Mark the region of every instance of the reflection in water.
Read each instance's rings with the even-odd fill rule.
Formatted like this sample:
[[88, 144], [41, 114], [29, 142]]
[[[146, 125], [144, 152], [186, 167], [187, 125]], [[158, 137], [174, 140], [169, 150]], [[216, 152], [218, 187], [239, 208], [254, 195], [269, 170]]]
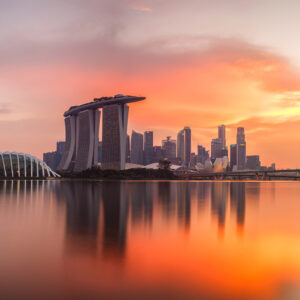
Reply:
[[[165, 181], [141, 182], [132, 182], [70, 181], [64, 180], [34, 181], [0, 181], [0, 221], [16, 215], [17, 223], [22, 213], [25, 217], [30, 210], [31, 227], [27, 234], [36, 233], [29, 239], [36, 254], [40, 252], [35, 248], [49, 249], [45, 261], [50, 258], [53, 248], [60, 252], [56, 259], [57, 269], [53, 271], [52, 266], [44, 265], [46, 277], [52, 274], [56, 279], [58, 273], [75, 263], [71, 273], [72, 281], [69, 293], [73, 292], [72, 288], [84, 289], [88, 286], [90, 291], [110, 294], [115, 290], [126, 293], [130, 290], [133, 294], [126, 294], [128, 299], [137, 299], [132, 295], [138, 290], [140, 299], [146, 298], [142, 291], [148, 291], [148, 299], [151, 299], [151, 292], [159, 294], [163, 288], [165, 297], [179, 293], [181, 299], [200, 299], [199, 295], [206, 295], [205, 299], [213, 299], [219, 288], [221, 296], [216, 299], [255, 299], [264, 287], [263, 276], [268, 276], [269, 282], [281, 279], [279, 275], [274, 279], [271, 274], [276, 268], [272, 266], [272, 272], [262, 267], [265, 260], [268, 267], [277, 260], [268, 261], [268, 257], [276, 257], [276, 252], [268, 252], [281, 244], [281, 237], [285, 246], [288, 242], [295, 246], [290, 249], [297, 249], [298, 242], [288, 235], [280, 237], [286, 228], [295, 230], [296, 217], [289, 228], [289, 219], [278, 212], [276, 216], [281, 216], [281, 223], [268, 214], [278, 206], [279, 211], [283, 207], [291, 214], [296, 210], [298, 201], [285, 206], [280, 206], [282, 195], [278, 195], [278, 183], [238, 182], [169, 182]], [[3, 242], [5, 235], [1, 235], [1, 228], [5, 228], [5, 222], [0, 225], [0, 268], [10, 259], [2, 260], [4, 246], [8, 254], [17, 247], [8, 248], [10, 240]], [[275, 224], [284, 224], [281, 230], [263, 238], [257, 232], [256, 222], [261, 222], [260, 227], [265, 226], [263, 233], [273, 230]], [[49, 231], [52, 227], [51, 235], [52, 241], [46, 246], [36, 241]], [[294, 252], [286, 257], [296, 258], [290, 261], [291, 273], [296, 274], [298, 254]], [[29, 251], [18, 251], [16, 257], [27, 261], [34, 260]], [[24, 233], [18, 223], [12, 239], [24, 238]], [[61, 233], [61, 247], [55, 237], [56, 230]], [[272, 299], [270, 290], [260, 298]], [[262, 195], [269, 200], [258, 203]], [[262, 206], [265, 215], [256, 213]], [[298, 186], [293, 197], [298, 198]], [[233, 224], [227, 220], [234, 221], [233, 230], [229, 230]], [[236, 239], [241, 233], [244, 239]], [[283, 246], [281, 256], [286, 253]], [[247, 258], [251, 256], [251, 264]]]
[[217, 215], [218, 221], [219, 232], [221, 235], [224, 231], [226, 215], [226, 209], [228, 194], [228, 182], [213, 182], [211, 186], [211, 205], [212, 215]]
[[236, 217], [237, 225], [239, 228], [243, 228], [245, 220], [245, 183], [243, 182], [232, 182], [230, 185], [230, 202], [231, 210], [232, 212], [236, 212]]

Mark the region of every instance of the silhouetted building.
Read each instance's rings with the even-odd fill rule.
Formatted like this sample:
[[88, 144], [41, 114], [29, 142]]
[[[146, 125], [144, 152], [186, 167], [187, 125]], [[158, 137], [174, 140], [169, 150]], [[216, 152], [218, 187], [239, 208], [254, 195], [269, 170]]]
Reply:
[[153, 131], [145, 131], [144, 134], [144, 165], [147, 165], [153, 163]]
[[191, 153], [191, 129], [188, 127], [184, 127], [184, 164], [185, 166], [189, 166]]
[[222, 142], [222, 148], [225, 149], [226, 147], [226, 130], [225, 125], [220, 125], [218, 128], [218, 137]]
[[88, 169], [98, 164], [98, 149], [99, 135], [100, 113], [99, 109], [103, 108], [102, 145], [102, 168], [120, 170], [125, 169], [127, 128], [129, 107], [126, 103], [130, 103], [144, 100], [144, 97], [126, 96], [119, 94], [112, 97], [107, 97], [95, 98], [94, 101], [80, 105], [72, 106], [64, 114], [65, 119], [66, 143], [62, 159], [58, 167], [60, 171], [80, 171]]
[[259, 170], [261, 165], [259, 156], [257, 155], [250, 155], [252, 156], [247, 156], [246, 159], [246, 169], [255, 170]]
[[243, 127], [239, 127], [238, 129], [237, 127], [237, 168], [238, 170], [242, 170], [245, 169], [246, 165], [246, 142], [245, 138], [244, 129]]
[[192, 168], [195, 168], [197, 161], [197, 155], [195, 153], [191, 153], [190, 158], [190, 162], [189, 166]]
[[164, 154], [161, 146], [154, 146], [153, 149], [153, 160], [154, 162], [158, 162], [162, 159], [164, 158]]
[[199, 144], [197, 148], [198, 152], [197, 157], [197, 162], [198, 162], [204, 165], [204, 164], [207, 159], [209, 159], [209, 155], [208, 151], [206, 151], [205, 147], [204, 147], [200, 145]]
[[130, 139], [129, 135], [127, 135], [126, 142], [126, 163], [130, 163]]
[[222, 158], [222, 143], [223, 143], [221, 139], [217, 138], [216, 139], [212, 139], [211, 144], [211, 158], [214, 159], [218, 158]]
[[180, 130], [177, 135], [177, 157], [178, 159], [181, 163], [181, 165], [184, 161], [184, 130]]
[[65, 142], [59, 141], [56, 145], [56, 151], [44, 153], [43, 156], [43, 160], [52, 170], [56, 170], [62, 158], [62, 155], [64, 150]]
[[131, 140], [131, 163], [135, 164], [139, 164], [142, 165], [143, 163], [143, 135], [134, 131], [132, 131]]
[[169, 137], [168, 135], [167, 139], [162, 141], [162, 148], [164, 151], [164, 156], [172, 162], [176, 161], [176, 141], [171, 139], [170, 135]]
[[237, 165], [237, 146], [236, 144], [232, 144], [231, 146], [230, 144], [230, 165], [231, 171], [235, 165], [236, 167]]

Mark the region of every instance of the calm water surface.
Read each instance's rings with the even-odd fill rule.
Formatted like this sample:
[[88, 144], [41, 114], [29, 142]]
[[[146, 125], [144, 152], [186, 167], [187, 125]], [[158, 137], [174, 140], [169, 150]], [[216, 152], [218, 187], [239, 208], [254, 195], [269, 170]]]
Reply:
[[87, 181], [0, 181], [0, 299], [205, 299], [300, 299], [300, 183], [294, 182], [112, 182]]

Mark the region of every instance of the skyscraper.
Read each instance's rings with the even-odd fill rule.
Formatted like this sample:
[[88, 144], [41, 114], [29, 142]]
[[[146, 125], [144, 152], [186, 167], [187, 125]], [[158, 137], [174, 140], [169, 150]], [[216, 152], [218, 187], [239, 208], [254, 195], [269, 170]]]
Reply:
[[205, 161], [209, 158], [209, 154], [207, 150], [203, 146], [199, 145], [198, 144], [197, 151], [198, 149], [197, 158], [197, 162], [198, 162], [204, 165]]
[[133, 130], [132, 132], [131, 139], [131, 163], [135, 164], [139, 164], [142, 165], [143, 163], [143, 135], [139, 133], [138, 133]]
[[242, 170], [245, 169], [246, 159], [246, 142], [245, 138], [244, 129], [243, 127], [238, 127], [237, 130], [237, 168], [238, 170]]
[[177, 135], [177, 156], [178, 160], [182, 163], [184, 162], [184, 130], [180, 130]]
[[217, 138], [213, 139], [212, 138], [211, 145], [211, 157], [212, 159], [221, 158], [222, 156], [223, 143], [221, 139]]
[[222, 148], [225, 149], [226, 147], [226, 129], [225, 125], [220, 125], [218, 128], [218, 137], [222, 142]]
[[230, 144], [230, 167], [232, 171], [235, 165], [236, 167], [237, 165], [237, 146], [236, 144], [232, 144], [231, 146]]
[[176, 160], [176, 140], [172, 140], [170, 136], [168, 136], [167, 139], [162, 141], [162, 148], [164, 151], [165, 158], [169, 159], [171, 162], [175, 162]]
[[145, 131], [144, 134], [144, 165], [147, 165], [153, 163], [153, 131]]
[[130, 139], [129, 135], [127, 135], [126, 142], [126, 163], [130, 163]]
[[112, 169], [121, 170], [125, 169], [127, 128], [129, 106], [126, 104], [114, 104], [103, 107], [103, 123], [102, 146], [102, 165], [103, 169]]
[[189, 166], [190, 161], [191, 149], [191, 131], [190, 127], [184, 127], [184, 164], [185, 166]]

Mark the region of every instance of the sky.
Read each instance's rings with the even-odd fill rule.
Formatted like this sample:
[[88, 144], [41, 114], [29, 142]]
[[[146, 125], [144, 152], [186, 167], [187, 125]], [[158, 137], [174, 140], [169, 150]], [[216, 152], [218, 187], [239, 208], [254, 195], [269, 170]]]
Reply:
[[177, 132], [185, 126], [190, 126], [192, 131], [192, 150], [196, 151], [197, 144], [210, 148], [210, 141], [217, 136], [217, 126], [225, 123], [227, 130], [227, 145], [235, 143], [236, 128], [242, 125], [245, 129], [248, 155], [260, 155], [262, 164], [269, 165], [274, 162], [280, 168], [300, 168], [300, 158], [298, 149], [300, 145], [300, 43], [298, 39], [300, 0], [209, 0], [19, 0], [0, 0], [0, 151], [21, 151], [42, 158], [42, 152], [55, 151], [56, 141], [64, 139], [64, 126], [63, 113], [72, 105], [82, 104], [96, 97], [115, 95], [119, 93], [147, 97], [145, 101], [130, 105], [128, 134], [134, 129], [138, 131], [154, 130], [154, 141], [157, 146], [166, 135], [176, 138]]

